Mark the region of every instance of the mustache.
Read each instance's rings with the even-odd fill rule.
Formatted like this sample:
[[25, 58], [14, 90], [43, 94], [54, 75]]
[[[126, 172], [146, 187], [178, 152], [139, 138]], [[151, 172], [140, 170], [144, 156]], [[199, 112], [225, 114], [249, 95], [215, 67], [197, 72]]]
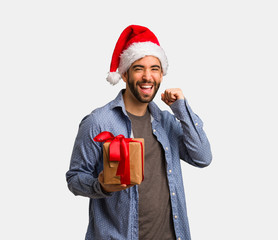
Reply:
[[151, 81], [143, 80], [144, 81], [140, 81], [136, 82], [136, 85], [139, 85], [145, 83], [151, 84], [155, 86], [157, 86], [157, 83], [155, 81]]

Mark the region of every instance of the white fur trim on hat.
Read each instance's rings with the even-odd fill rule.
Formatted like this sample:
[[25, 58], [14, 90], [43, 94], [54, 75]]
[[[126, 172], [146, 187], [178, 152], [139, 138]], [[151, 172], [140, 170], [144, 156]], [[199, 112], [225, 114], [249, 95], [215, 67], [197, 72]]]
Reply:
[[156, 57], [160, 60], [163, 72], [163, 76], [167, 74], [168, 65], [168, 61], [165, 53], [163, 49], [158, 45], [152, 42], [137, 42], [132, 44], [125, 50], [123, 52], [120, 56], [120, 61], [118, 69], [119, 73], [120, 74], [121, 74], [125, 73], [134, 62], [144, 57], [145, 56], [152, 56]]

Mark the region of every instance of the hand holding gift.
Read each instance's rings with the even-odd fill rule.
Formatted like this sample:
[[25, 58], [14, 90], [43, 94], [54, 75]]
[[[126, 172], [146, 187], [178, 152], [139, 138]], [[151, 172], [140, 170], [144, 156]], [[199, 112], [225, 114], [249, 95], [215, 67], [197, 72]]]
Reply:
[[103, 171], [99, 173], [98, 180], [100, 183], [104, 191], [109, 193], [111, 192], [115, 192], [127, 189], [128, 188], [134, 186], [134, 184], [127, 185], [125, 184], [105, 184], [104, 181], [104, 175]]

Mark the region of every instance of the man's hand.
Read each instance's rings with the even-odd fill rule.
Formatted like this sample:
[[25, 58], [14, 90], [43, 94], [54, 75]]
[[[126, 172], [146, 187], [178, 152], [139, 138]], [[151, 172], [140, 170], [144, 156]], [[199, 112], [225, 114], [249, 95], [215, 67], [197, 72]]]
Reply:
[[124, 190], [133, 186], [135, 185], [118, 184], [104, 184], [104, 176], [103, 171], [99, 173], [98, 180], [100, 183], [104, 191], [110, 193], [110, 192], [114, 192]]
[[181, 89], [177, 88], [173, 88], [169, 89], [166, 89], [164, 93], [161, 94], [161, 98], [163, 102], [164, 101], [168, 106], [171, 106], [176, 100], [183, 99], [185, 98]]

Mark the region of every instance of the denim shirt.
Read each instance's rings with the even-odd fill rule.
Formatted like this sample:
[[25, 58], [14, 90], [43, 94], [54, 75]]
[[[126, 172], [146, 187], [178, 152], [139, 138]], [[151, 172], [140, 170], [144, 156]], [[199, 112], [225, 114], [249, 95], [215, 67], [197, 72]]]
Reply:
[[[108, 240], [112, 239], [123, 240], [138, 240], [139, 233], [138, 216], [138, 207], [139, 203], [138, 184], [132, 187], [122, 191], [111, 193], [107, 193], [103, 191], [97, 178], [99, 174], [103, 169], [102, 143], [94, 142], [93, 138], [102, 131], [109, 131], [115, 136], [121, 134], [128, 138], [132, 136], [131, 122], [126, 112], [122, 94], [122, 90], [114, 100], [102, 107], [95, 110], [81, 121], [75, 142], [71, 159], [70, 168], [66, 175], [69, 189], [73, 194], [88, 197], [90, 198], [89, 212], [89, 222], [85, 240], [99, 240], [103, 239]], [[166, 173], [169, 186], [174, 228], [177, 239], [184, 240], [191, 240], [187, 215], [185, 198], [180, 159], [196, 167], [204, 167], [210, 164], [212, 157], [209, 143], [203, 128], [203, 123], [199, 117], [193, 113], [186, 100], [181, 99], [174, 102], [171, 106], [174, 115], [166, 111], [161, 111], [154, 102], [149, 102], [149, 108], [152, 118], [152, 127], [153, 133], [161, 144], [164, 150], [166, 163]]]

